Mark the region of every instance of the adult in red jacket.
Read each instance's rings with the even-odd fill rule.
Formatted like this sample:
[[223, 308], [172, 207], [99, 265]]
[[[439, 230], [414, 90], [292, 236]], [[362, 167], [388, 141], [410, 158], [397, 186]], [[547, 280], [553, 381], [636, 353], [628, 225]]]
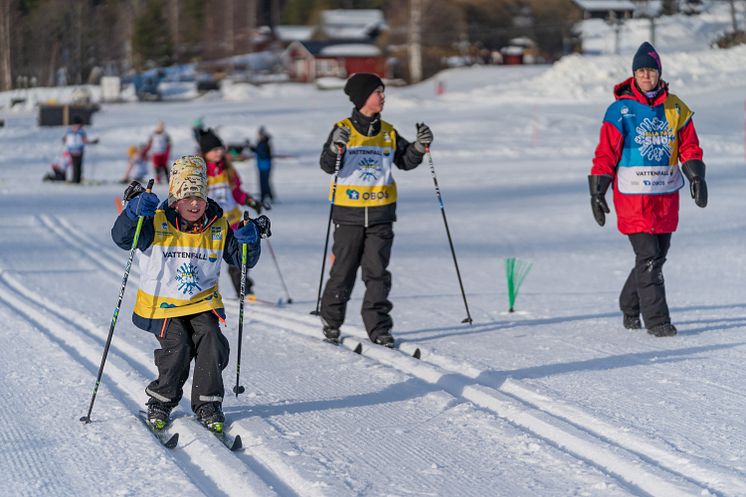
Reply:
[[662, 269], [673, 233], [678, 225], [679, 195], [678, 190], [684, 186], [683, 174], [689, 180], [691, 194], [699, 208], [707, 205], [707, 193], [703, 155], [692, 119], [693, 112], [676, 96], [668, 92], [668, 84], [660, 79], [662, 66], [659, 55], [650, 43], [644, 42], [633, 58], [633, 76], [614, 88], [615, 102], [609, 106], [604, 118], [589, 180], [593, 214], [599, 226], [605, 225], [605, 214], [610, 212], [604, 196], [611, 183], [619, 231], [628, 236], [636, 256], [635, 266], [630, 273], [620, 294], [620, 307], [624, 315], [623, 324], [627, 329], [641, 329], [640, 313], [649, 334], [657, 336], [674, 336], [677, 329], [672, 325], [666, 300]]

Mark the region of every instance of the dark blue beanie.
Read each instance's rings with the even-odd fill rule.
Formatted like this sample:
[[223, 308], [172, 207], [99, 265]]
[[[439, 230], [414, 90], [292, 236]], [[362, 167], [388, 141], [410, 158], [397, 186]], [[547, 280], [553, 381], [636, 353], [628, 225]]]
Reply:
[[632, 65], [633, 73], [637, 70], [643, 68], [653, 68], [658, 70], [660, 76], [662, 73], [662, 64], [659, 55], [653, 46], [648, 42], [643, 42], [638, 49], [634, 56]]

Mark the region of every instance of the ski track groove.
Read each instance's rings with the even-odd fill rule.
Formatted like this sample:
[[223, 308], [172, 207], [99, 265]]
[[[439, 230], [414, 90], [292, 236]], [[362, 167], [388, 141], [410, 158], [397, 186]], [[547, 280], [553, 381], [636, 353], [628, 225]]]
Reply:
[[[621, 483], [631, 485], [652, 495], [697, 495], [692, 489], [675, 488], [673, 484], [651, 474], [647, 477], [659, 480], [657, 485], [649, 485], [641, 475], [646, 471], [639, 465], [627, 465], [612, 454], [607, 454], [606, 463], [602, 463], [588, 446], [587, 458], [576, 452], [578, 440], [560, 441], [548, 431], [547, 436], [542, 436], [545, 427], [509, 414], [511, 399], [572, 427], [589, 436], [596, 438], [600, 444], [612, 444], [657, 468], [676, 475], [702, 490], [726, 494], [733, 491], [738, 495], [746, 494], [746, 484], [740, 476], [728, 471], [720, 471], [705, 467], [691, 461], [692, 456], [673, 453], [639, 436], [624, 431], [587, 413], [583, 409], [537, 393], [513, 380], [506, 381], [503, 385], [495, 386], [481, 380], [488, 372], [462, 362], [455, 368], [453, 359], [431, 353], [421, 347], [422, 355], [421, 364], [402, 355], [394, 356], [388, 351], [359, 340], [364, 331], [351, 326], [343, 326], [343, 333], [353, 332], [342, 344], [352, 350], [359, 343], [363, 343], [363, 355], [440, 386], [452, 383], [451, 388], [445, 387], [453, 395], [473, 402], [557, 445], [561, 449], [621, 478]], [[249, 317], [266, 324], [271, 324], [301, 334], [320, 338], [320, 327], [315, 318], [256, 303], [250, 305]], [[415, 342], [403, 342], [400, 347], [405, 354], [410, 354], [416, 347]], [[464, 377], [475, 382], [472, 386], [457, 378]], [[428, 365], [432, 371], [418, 371], [422, 365]], [[558, 430], [566, 430], [562, 427], [554, 426]], [[296, 329], [299, 324], [303, 329]], [[541, 431], [534, 431], [531, 426]]]
[[[423, 363], [438, 369], [424, 374], [411, 367], [402, 366], [402, 361], [389, 361], [375, 353], [368, 343], [363, 343], [366, 357], [442, 387], [457, 398], [468, 400], [497, 414], [523, 429], [527, 429], [566, 452], [616, 476], [621, 484], [642, 490], [652, 495], [690, 495], [691, 489], [684, 489], [653, 474], [648, 474], [648, 480], [654, 481], [652, 485], [636, 475], [643, 470], [633, 464], [629, 465], [610, 451], [606, 453], [605, 463], [597, 460], [591, 443], [587, 448], [580, 437], [570, 434], [570, 441], [557, 442], [551, 433], [552, 422], [547, 423], [537, 418], [529, 422], [505, 413], [517, 402], [570, 426], [604, 444], [616, 445], [654, 466], [679, 476], [691, 484], [719, 492], [718, 488], [725, 482], [730, 489], [746, 492], [746, 485], [736, 476], [702, 467], [678, 455], [594, 417], [581, 409], [537, 393], [511, 380], [497, 387], [479, 380], [489, 372], [461, 362], [458, 369], [450, 358], [429, 352], [420, 347], [423, 354]], [[314, 330], [299, 333], [314, 336], [318, 335], [316, 319], [278, 310], [261, 303], [255, 303], [250, 307], [271, 315], [270, 319], [256, 319], [267, 324], [279, 325], [297, 334], [292, 324], [277, 322], [277, 318], [290, 320], [307, 327], [313, 326]], [[75, 246], [85, 255], [113, 277], [118, 269], [112, 264], [99, 263], [93, 252], [100, 253], [101, 249], [79, 238]], [[353, 349], [358, 342], [350, 342], [350, 337], [356, 340], [365, 335], [364, 331], [351, 326], [344, 326], [343, 330], [351, 335], [343, 345]], [[476, 386], [457, 385], [463, 381], [456, 380], [451, 388], [443, 387], [450, 374], [476, 381]], [[411, 354], [417, 346], [412, 342], [402, 342], [401, 351]], [[66, 219], [54, 218], [77, 237], [78, 233]], [[42, 221], [59, 236], [65, 237], [52, 220]], [[226, 307], [233, 306], [238, 307], [237, 303], [226, 303]], [[248, 313], [249, 319], [258, 313]], [[545, 429], [548, 435], [541, 435]]]
[[[230, 453], [206, 431], [181, 416], [173, 419], [173, 430], [181, 434], [178, 448], [171, 451], [164, 449], [171, 454], [188, 479], [209, 495], [241, 495], [276, 496], [276, 492], [269, 488], [273, 483], [282, 486], [283, 478], [276, 474], [270, 484], [259, 478], [250, 463], [251, 457], [240, 452]], [[28, 294], [19, 293], [7, 280], [6, 271], [0, 271], [0, 284], [10, 291], [0, 293], [0, 299], [16, 313], [27, 316], [30, 322], [35, 323], [44, 337], [93, 372], [97, 372], [102, 346], [91, 347], [89, 338], [84, 339], [65, 328], [74, 327], [88, 335], [86, 330], [72, 323], [61, 326], [54, 322], [63, 320], [38, 313], [38, 309], [23, 301], [20, 297], [28, 298]], [[142, 366], [137, 358], [143, 351], [136, 350], [128, 362], [112, 343], [98, 397], [109, 392], [135, 416], [141, 407], [141, 395], [132, 393], [142, 391], [147, 381], [139, 372], [132, 373], [122, 370], [115, 362], [116, 358], [122, 360], [131, 367], [133, 361]], [[313, 495], [295, 492], [292, 485], [283, 486], [294, 495]], [[221, 467], [215, 468], [204, 463], [222, 461]], [[141, 422], [132, 418], [132, 423], [142, 429]], [[46, 302], [42, 299], [33, 303], [44, 306]], [[231, 426], [227, 433], [234, 434], [236, 428]], [[225, 458], [229, 454], [234, 454], [235, 458]], [[242, 489], [239, 493], [231, 489]], [[236, 467], [239, 461], [242, 467]], [[16, 293], [19, 297], [14, 296], [10, 293]], [[188, 402], [186, 394], [184, 402]]]

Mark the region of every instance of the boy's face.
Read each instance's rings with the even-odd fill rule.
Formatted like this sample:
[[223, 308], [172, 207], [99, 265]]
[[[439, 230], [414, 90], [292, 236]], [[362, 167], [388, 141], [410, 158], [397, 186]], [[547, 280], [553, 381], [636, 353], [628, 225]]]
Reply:
[[181, 217], [189, 222], [193, 223], [202, 219], [205, 213], [207, 202], [200, 197], [192, 196], [179, 200], [174, 204], [174, 208]]
[[216, 162], [220, 161], [223, 157], [224, 153], [224, 148], [219, 147], [209, 150], [205, 155], [205, 160], [209, 162]]
[[365, 104], [361, 109], [361, 113], [365, 115], [370, 116], [380, 113], [383, 109], [385, 101], [384, 88], [380, 85], [368, 98]]

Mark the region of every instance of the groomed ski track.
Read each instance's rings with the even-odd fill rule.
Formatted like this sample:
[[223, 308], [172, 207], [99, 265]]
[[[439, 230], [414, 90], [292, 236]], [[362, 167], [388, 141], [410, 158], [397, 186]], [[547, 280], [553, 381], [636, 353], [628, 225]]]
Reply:
[[[746, 486], [736, 472], [675, 452], [658, 441], [620, 428], [572, 404], [536, 391], [519, 380], [499, 379], [489, 370], [431, 351], [415, 342], [403, 342], [399, 352], [370, 345], [359, 328], [343, 327], [345, 351], [321, 342], [317, 319], [303, 314], [302, 303], [290, 309], [258, 304], [247, 305], [247, 334], [242, 361], [242, 381], [248, 392], [237, 400], [229, 395], [224, 406], [230, 422], [228, 434], [243, 436], [245, 449], [235, 454], [228, 453], [219, 442], [189, 420], [189, 383], [172, 427], [182, 438], [173, 452], [160, 448], [133, 416], [145, 401], [144, 387], [155, 374], [152, 358], [153, 339], [128, 324], [137, 275], [133, 273], [93, 414], [94, 424], [77, 429], [82, 433], [98, 432], [99, 437], [128, 427], [146, 452], [164, 451], [165, 464], [206, 495], [322, 495], [377, 494], [407, 485], [410, 492], [440, 495], [444, 469], [460, 471], [460, 495], [478, 495], [480, 470], [470, 471], [465, 447], [487, 440], [495, 446], [495, 457], [513, 451], [516, 461], [527, 465], [523, 482], [505, 482], [505, 495], [524, 492], [533, 472], [553, 472], [553, 466], [572, 465], [577, 473], [571, 482], [559, 470], [556, 487], [536, 489], [536, 495], [563, 495], [580, 485], [601, 489], [604, 495], [687, 496], [745, 494]], [[40, 337], [67, 354], [84, 371], [82, 385], [76, 386], [76, 398], [89, 399], [109, 323], [96, 311], [96, 321], [86, 316], [86, 303], [75, 309], [24, 283], [19, 275], [2, 267], [0, 274], [0, 301], [4, 311], [25, 315]], [[29, 225], [39, 224], [57, 239], [55, 250], [73, 251], [92, 280], [92, 294], [101, 296], [101, 309], [112, 307], [116, 283], [120, 282], [125, 252], [81, 237], [75, 225], [61, 217], [42, 215], [29, 219]], [[386, 465], [386, 455], [411, 451], [413, 467], [374, 479], [376, 463]], [[379, 415], [389, 423], [366, 428], [362, 420], [348, 424], [346, 411], [385, 406]], [[288, 377], [276, 380], [261, 372], [261, 361], [286, 361]], [[357, 444], [379, 444], [380, 461], [361, 461], [354, 456]], [[347, 397], [322, 399], [325, 381], [350, 391]], [[235, 376], [235, 356], [224, 374], [228, 394]], [[235, 321], [237, 302], [228, 300], [225, 306]], [[423, 350], [420, 362], [408, 356], [417, 346]], [[362, 358], [350, 352], [360, 343], [363, 348]], [[229, 327], [226, 331], [233, 349], [236, 340]], [[434, 423], [452, 412], [455, 418]], [[415, 470], [416, 462], [433, 462]], [[82, 416], [87, 404], [76, 406]], [[300, 361], [306, 365], [299, 371], [294, 365]], [[267, 383], [266, 392], [254, 385]]]

